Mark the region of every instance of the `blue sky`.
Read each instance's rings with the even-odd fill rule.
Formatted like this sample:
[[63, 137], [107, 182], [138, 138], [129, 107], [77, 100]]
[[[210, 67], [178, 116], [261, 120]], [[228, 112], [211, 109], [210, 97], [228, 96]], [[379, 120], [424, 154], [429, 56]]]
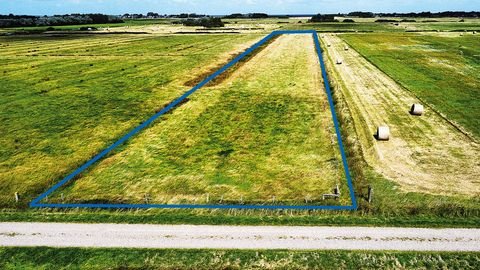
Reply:
[[264, 0], [212, 0], [208, 1], [194, 0], [0, 0], [0, 14], [6, 14], [10, 13], [19, 14], [44, 15], [75, 13], [102, 13], [113, 14], [157, 12], [161, 14], [173, 14], [182, 12], [217, 15], [228, 14], [236, 12], [244, 13], [261, 12], [272, 14], [301, 14], [350, 12], [351, 11], [393, 12], [444, 11], [448, 10], [463, 11], [480, 11], [480, 0], [383, 0]]

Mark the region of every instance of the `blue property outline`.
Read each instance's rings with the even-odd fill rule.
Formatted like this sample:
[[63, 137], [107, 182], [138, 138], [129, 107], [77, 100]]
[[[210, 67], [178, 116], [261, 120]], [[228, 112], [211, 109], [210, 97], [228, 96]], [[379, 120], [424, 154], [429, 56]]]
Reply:
[[[202, 81], [141, 124], [126, 134], [110, 146], [105, 149], [67, 176], [30, 202], [29, 207], [69, 208], [103, 208], [112, 209], [125, 208], [129, 209], [133, 208], [137, 209], [142, 208], [176, 208], [191, 209], [195, 208], [218, 209], [287, 209], [310, 210], [357, 210], [357, 204], [350, 173], [348, 166], [334, 105], [325, 65], [322, 56], [323, 52], [321, 48], [316, 30], [292, 30], [290, 31], [274, 31], [255, 44], [211, 75], [206, 78]], [[71, 180], [91, 166], [93, 164], [104, 157], [110, 152], [117, 147], [145, 128], [159, 117], [168, 112], [182, 101], [212, 80], [269, 40], [275, 36], [285, 34], [312, 34], [321, 68], [322, 74], [330, 108], [340, 149], [344, 169], [347, 180], [352, 205], [345, 206], [333, 205], [232, 205], [221, 205], [209, 204], [205, 205], [183, 204], [94, 204], [90, 203], [86, 204], [78, 204], [40, 203], [40, 201]]]

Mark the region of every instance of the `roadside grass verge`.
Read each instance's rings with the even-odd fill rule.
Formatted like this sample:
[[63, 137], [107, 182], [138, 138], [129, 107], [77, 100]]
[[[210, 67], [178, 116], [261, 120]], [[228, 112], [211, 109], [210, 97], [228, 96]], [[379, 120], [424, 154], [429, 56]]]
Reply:
[[[189, 89], [182, 84], [188, 78], [202, 72], [205, 67], [228, 59], [230, 53], [240, 51], [251, 45], [259, 37], [255, 35], [175, 36], [112, 36], [105, 37], [36, 37], [24, 36], [0, 37], [1, 61], [6, 64], [0, 66], [0, 126], [0, 206], [24, 208], [35, 197], [113, 142], [120, 136], [153, 114], [159, 107]], [[19, 192], [21, 202], [15, 203], [14, 192]]]
[[324, 226], [372, 226], [450, 228], [462, 227], [469, 228], [478, 228], [480, 223], [480, 214], [466, 217], [458, 213], [445, 211], [440, 216], [427, 209], [408, 214], [397, 205], [392, 204], [396, 209], [389, 211], [385, 207], [383, 212], [368, 212], [362, 209], [356, 212], [316, 210], [307, 211], [283, 210], [242, 210], [238, 209], [222, 210], [194, 209], [190, 210], [180, 209], [153, 209], [127, 210], [123, 209], [115, 210], [89, 209], [31, 209], [27, 210], [5, 209], [0, 212], [0, 221], [5, 222], [66, 222], [89, 223], [131, 223], [158, 224], [233, 225], [261, 225]]
[[382, 251], [345, 251], [341, 250], [299, 251], [277, 250], [217, 250], [195, 249], [126, 249], [114, 248], [110, 249], [100, 248], [57, 248], [39, 247], [31, 248], [15, 247], [13, 248], [0, 248], [0, 268], [5, 269], [380, 269], [478, 269], [480, 265], [480, 258], [478, 253], [464, 252], [408, 252]]
[[475, 137], [477, 141], [480, 136], [480, 109], [478, 98], [480, 94], [480, 66], [479, 62], [480, 48], [478, 44], [480, 40], [480, 36], [470, 35], [452, 37], [432, 35], [412, 34], [383, 33], [375, 34], [342, 35], [343, 39], [365, 57], [389, 76], [439, 112], [462, 127]]

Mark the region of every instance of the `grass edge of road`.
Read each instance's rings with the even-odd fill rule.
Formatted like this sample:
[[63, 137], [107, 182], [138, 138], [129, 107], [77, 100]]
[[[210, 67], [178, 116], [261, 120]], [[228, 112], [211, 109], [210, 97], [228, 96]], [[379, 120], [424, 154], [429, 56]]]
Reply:
[[[443, 269], [475, 269], [480, 266], [480, 254], [472, 252], [455, 252], [367, 251], [325, 250], [301, 250], [297, 251], [281, 250], [234, 250], [202, 249], [142, 249], [104, 248], [61, 248], [39, 247], [0, 247], [0, 268], [5, 269], [118, 269], [301, 269], [319, 269], [370, 269], [374, 268], [395, 269], [399, 268], [404, 269], [434, 268]], [[363, 261], [359, 266], [358, 261]]]
[[366, 214], [334, 211], [305, 211], [283, 210], [211, 210], [203, 209], [189, 210], [167, 209], [131, 210], [100, 210], [89, 211], [82, 209], [58, 210], [44, 209], [43, 210], [5, 211], [0, 211], [0, 222], [34, 222], [99, 223], [121, 223], [134, 224], [138, 223], [151, 224], [180, 224], [203, 225], [238, 225], [277, 226], [281, 225], [288, 226], [373, 226], [451, 228], [461, 227], [466, 228], [479, 228], [480, 217], [445, 217], [429, 215], [417, 215], [413, 216], [403, 215], [370, 215]]

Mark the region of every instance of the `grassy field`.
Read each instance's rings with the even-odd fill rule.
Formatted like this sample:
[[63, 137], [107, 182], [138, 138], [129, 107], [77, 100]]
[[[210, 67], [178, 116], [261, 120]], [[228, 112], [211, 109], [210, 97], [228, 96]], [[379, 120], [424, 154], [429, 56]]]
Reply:
[[476, 137], [480, 139], [480, 106], [478, 106], [478, 98], [480, 94], [480, 64], [479, 60], [480, 50], [480, 36], [469, 34], [462, 36], [457, 34], [437, 35], [381, 33], [383, 34], [346, 35], [341, 37], [364, 56], [392, 78], [447, 117], [462, 126]]
[[[49, 202], [60, 202], [63, 194], [66, 202], [109, 202], [189, 204], [219, 203], [276, 204], [314, 204], [351, 203], [350, 200], [326, 95], [321, 83], [320, 69], [312, 38], [307, 35], [291, 35], [280, 37], [231, 74], [221, 84], [201, 90], [189, 98], [188, 102], [135, 138], [120, 151], [101, 162], [97, 166], [66, 188], [49, 197]], [[344, 194], [339, 202], [322, 201], [322, 194], [332, 192], [337, 183]]]
[[0, 248], [0, 268], [5, 269], [380, 269], [478, 269], [480, 265], [479, 253], [419, 252], [403, 252], [333, 251], [285, 251], [261, 250], [257, 251], [237, 250], [193, 250], [157, 249], [112, 249], [50, 248], [41, 247], [37, 248]]
[[[341, 39], [344, 35], [327, 35], [321, 40], [332, 45], [327, 48], [328, 62], [327, 66], [337, 102], [336, 109], [342, 111], [340, 120], [346, 139], [348, 150], [352, 156], [350, 166], [352, 173], [356, 174], [355, 180], [356, 192], [362, 211], [378, 216], [419, 216], [432, 214], [436, 216], [463, 216], [478, 217], [480, 213], [478, 195], [478, 163], [475, 159], [479, 152], [478, 146], [434, 112], [427, 111], [422, 117], [412, 117], [408, 112], [412, 102], [417, 102], [413, 96], [378, 69], [352, 50], [344, 50], [345, 44]], [[392, 134], [389, 142], [377, 142], [373, 136], [377, 126], [386, 122], [390, 127]], [[374, 188], [373, 203], [367, 204], [363, 198], [367, 198], [367, 185]], [[344, 64], [335, 66], [335, 61], [338, 56], [344, 60]]]
[[[320, 31], [372, 31], [376, 33], [341, 34], [343, 38], [379, 68], [478, 139], [478, 56], [477, 35], [455, 33], [399, 33], [409, 30], [392, 24], [375, 22], [309, 24], [293, 19], [263, 20], [229, 20], [226, 28], [243, 27], [257, 29], [255, 34], [227, 35], [171, 35], [179, 29], [163, 21], [131, 21], [129, 26], [138, 30], [160, 28], [159, 34], [71, 35], [52, 37], [44, 35], [8, 36], [0, 37], [0, 59], [7, 64], [0, 66], [0, 145], [0, 189], [1, 207], [0, 220], [45, 221], [178, 223], [213, 224], [297, 224], [420, 226], [457, 226], [478, 227], [480, 215], [477, 198], [426, 194], [422, 192], [401, 192], [398, 185], [382, 176], [360, 161], [362, 157], [349, 134], [357, 134], [348, 115], [348, 106], [337, 96], [337, 113], [342, 120], [341, 125], [361, 208], [359, 212], [295, 211], [226, 211], [148, 210], [144, 211], [20, 210], [31, 200], [127, 131], [160, 109], [198, 80], [273, 29], [316, 29]], [[284, 55], [269, 55], [265, 49], [258, 57], [275, 61], [249, 61], [221, 83], [201, 90], [187, 102], [85, 174], [72, 185], [50, 197], [50, 201], [63, 201], [58, 197], [64, 192], [65, 202], [76, 201], [142, 202], [149, 201], [206, 203], [207, 193], [210, 202], [231, 202], [305, 203], [319, 203], [318, 194], [329, 192], [336, 183], [340, 183], [343, 199], [347, 194], [337, 153], [322, 151], [329, 148], [336, 149], [331, 130], [331, 120], [326, 117], [323, 90], [312, 86], [312, 77], [301, 69], [310, 68], [310, 53], [304, 45], [280, 48]], [[461, 28], [467, 24], [447, 20], [437, 23], [414, 23], [415, 27], [450, 24]], [[366, 200], [366, 184], [375, 185], [374, 200], [370, 205]], [[20, 203], [14, 203], [14, 192], [20, 193]], [[167, 177], [173, 181], [159, 181], [160, 177]], [[196, 27], [181, 29], [194, 32]], [[317, 66], [308, 73], [318, 73]], [[472, 25], [479, 20], [466, 20]], [[268, 179], [279, 178], [274, 184]], [[303, 179], [295, 184], [291, 179]], [[344, 200], [335, 203], [350, 203]]]
[[231, 58], [234, 53], [243, 50], [259, 37], [252, 35], [177, 36], [118, 35], [114, 36], [82, 36], [50, 37], [38, 36], [0, 37], [1, 61], [5, 64], [0, 67], [1, 84], [0, 89], [0, 122], [2, 126], [0, 130], [0, 187], [1, 206], [14, 206], [14, 193], [19, 192], [21, 199], [20, 207], [24, 206], [33, 198], [129, 130], [164, 106], [175, 97], [190, 88], [182, 84], [208, 69]]

